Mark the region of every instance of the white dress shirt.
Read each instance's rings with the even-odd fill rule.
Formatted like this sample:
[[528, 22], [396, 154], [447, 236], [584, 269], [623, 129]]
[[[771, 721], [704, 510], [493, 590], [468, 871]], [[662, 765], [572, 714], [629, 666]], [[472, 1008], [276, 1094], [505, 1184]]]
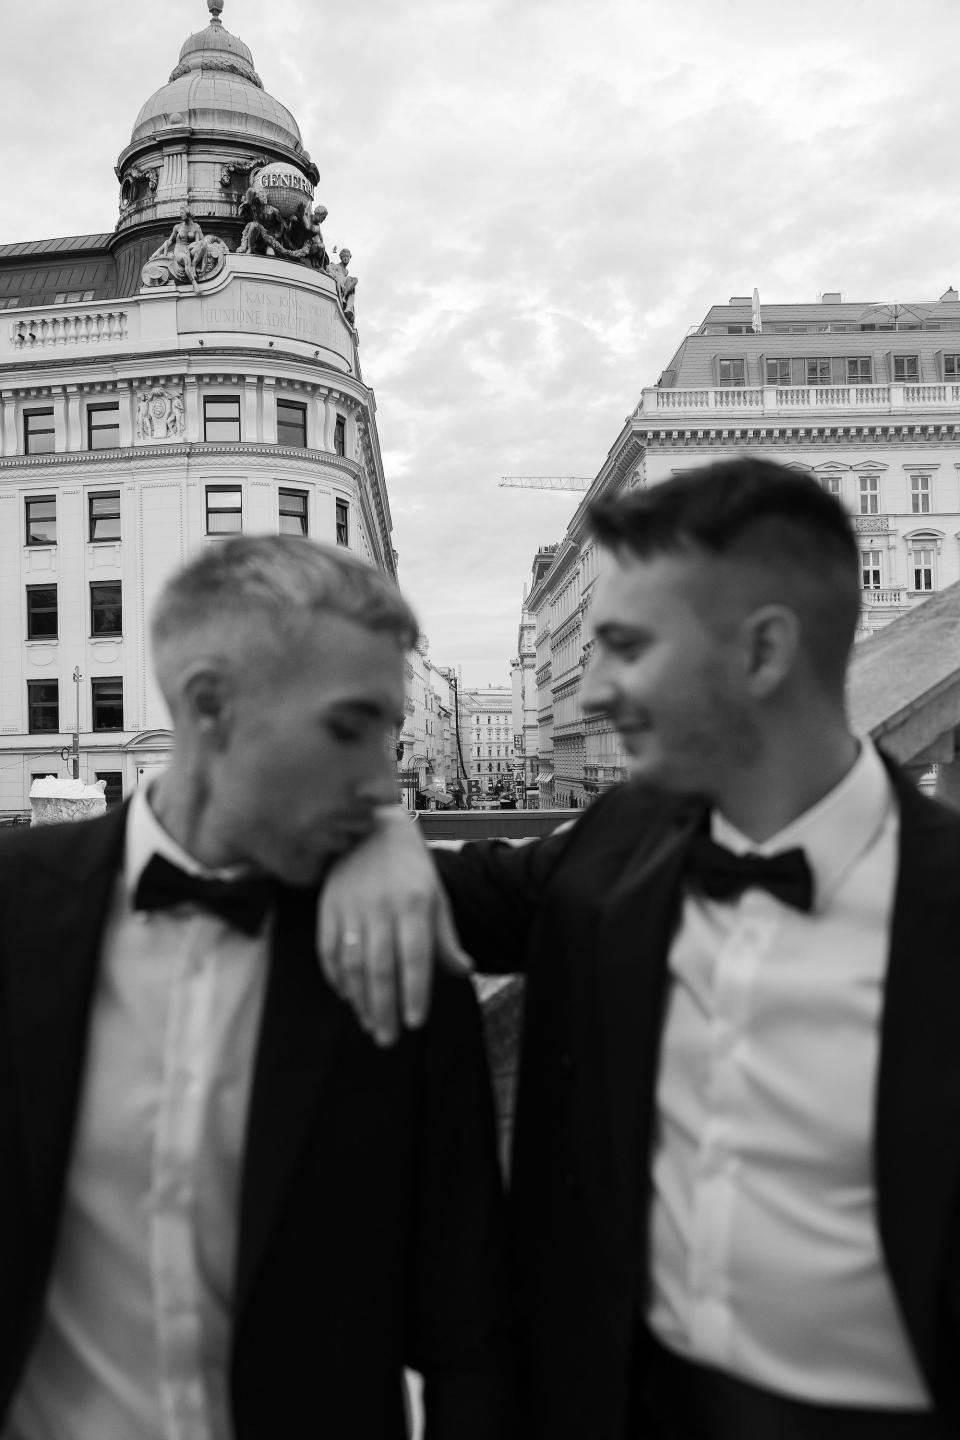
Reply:
[[829, 795], [765, 844], [755, 847], [719, 814], [712, 815], [712, 838], [737, 853], [804, 847], [814, 875], [814, 907], [808, 915], [753, 887], [735, 901], [713, 901], [691, 888], [684, 898], [679, 929], [669, 954], [670, 986], [657, 1091], [651, 1230], [652, 1298], [647, 1319], [663, 1344], [692, 1359], [798, 1399], [867, 1407], [924, 1409], [930, 1404], [897, 1309], [880, 1247], [874, 1190], [873, 1139], [879, 1037], [898, 849], [899, 814], [891, 784], [873, 746], [865, 741], [851, 771]]
[[239, 1189], [246, 1113], [265, 982], [269, 923], [252, 939], [192, 905], [148, 916], [131, 910], [137, 881], [150, 856], [157, 853], [194, 874], [202, 870], [159, 826], [143, 792], [135, 794], [128, 813], [124, 864], [102, 941], [78, 1120], [42, 1328], [11, 1413], [5, 1440], [229, 1440], [228, 1367]]

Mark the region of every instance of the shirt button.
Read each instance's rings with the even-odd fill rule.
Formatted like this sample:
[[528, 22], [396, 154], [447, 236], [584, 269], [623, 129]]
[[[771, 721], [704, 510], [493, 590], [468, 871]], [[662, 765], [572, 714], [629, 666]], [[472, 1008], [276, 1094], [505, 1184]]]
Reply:
[[574, 1061], [570, 1052], [564, 1051], [560, 1056], [559, 1062], [561, 1071], [565, 1074], [570, 1074], [574, 1068]]
[[574, 1171], [570, 1170], [565, 1172], [563, 1179], [564, 1186], [567, 1190], [572, 1192], [578, 1190], [578, 1180]]

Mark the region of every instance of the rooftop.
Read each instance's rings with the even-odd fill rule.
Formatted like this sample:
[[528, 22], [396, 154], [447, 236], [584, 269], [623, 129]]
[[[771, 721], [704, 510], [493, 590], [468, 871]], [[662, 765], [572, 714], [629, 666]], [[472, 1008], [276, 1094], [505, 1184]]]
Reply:
[[854, 648], [850, 682], [849, 701], [852, 726], [857, 734], [870, 734], [898, 760], [910, 760], [945, 731], [960, 723], [960, 581], [931, 596]]

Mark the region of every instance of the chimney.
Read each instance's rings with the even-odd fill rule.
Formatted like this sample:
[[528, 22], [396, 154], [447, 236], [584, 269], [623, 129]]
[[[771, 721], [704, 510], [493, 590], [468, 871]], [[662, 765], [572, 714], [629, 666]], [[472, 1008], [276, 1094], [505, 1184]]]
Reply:
[[822, 304], [838, 304], [842, 303], [842, 296], [841, 292], [823, 292], [820, 298]]

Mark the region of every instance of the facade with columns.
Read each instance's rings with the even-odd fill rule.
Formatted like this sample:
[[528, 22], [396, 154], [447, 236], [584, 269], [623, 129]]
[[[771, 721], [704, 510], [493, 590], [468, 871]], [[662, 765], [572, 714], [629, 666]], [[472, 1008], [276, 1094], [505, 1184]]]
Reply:
[[[203, 547], [235, 532], [300, 534], [341, 545], [395, 577], [389, 505], [376, 428], [374, 395], [361, 376], [357, 333], [335, 273], [273, 253], [235, 253], [244, 229], [240, 205], [255, 164], [275, 165], [310, 188], [319, 177], [288, 111], [264, 91], [247, 47], [218, 20], [223, 0], [210, 0], [211, 23], [185, 42], [170, 82], [148, 100], [119, 159], [120, 218], [110, 234], [0, 245], [0, 816], [25, 810], [32, 776], [69, 773], [63, 754], [78, 730], [80, 778], [106, 777], [110, 799], [128, 791], [166, 757], [170, 721], [152, 678], [147, 629], [152, 602], [169, 573]], [[178, 223], [182, 204], [217, 241], [210, 275], [193, 283], [142, 284], [144, 267]]]
[[858, 639], [863, 640], [960, 578], [960, 296], [951, 287], [937, 300], [907, 305], [844, 301], [838, 293], [825, 293], [816, 304], [761, 305], [757, 297], [736, 297], [711, 309], [698, 329], [686, 336], [655, 386], [644, 389], [635, 411], [628, 416], [546, 571], [526, 601], [537, 627], [537, 674], [541, 722], [550, 721], [555, 789], [586, 801], [625, 776], [625, 757], [608, 722], [582, 716], [579, 699], [587, 645], [586, 618], [599, 561], [586, 524], [586, 508], [595, 499], [739, 454], [758, 455], [806, 471], [847, 506], [859, 539], [863, 610]]

